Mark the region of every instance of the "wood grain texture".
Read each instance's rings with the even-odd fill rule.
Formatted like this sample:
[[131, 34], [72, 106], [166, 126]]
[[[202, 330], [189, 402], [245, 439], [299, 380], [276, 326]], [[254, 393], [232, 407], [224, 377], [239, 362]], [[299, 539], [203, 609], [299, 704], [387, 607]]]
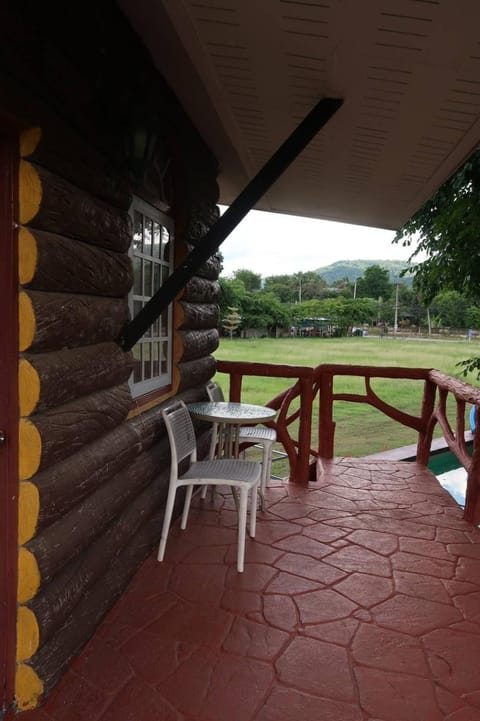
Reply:
[[73, 128], [62, 122], [52, 112], [41, 127], [29, 128], [20, 135], [20, 153], [22, 157], [45, 168], [76, 186], [117, 207], [126, 210], [130, 207], [131, 200], [130, 185], [125, 175], [118, 172], [114, 172], [105, 157], [95, 151], [93, 147], [85, 142]]
[[139, 436], [129, 423], [122, 424], [79, 450], [75, 453], [46, 470], [37, 474], [34, 479], [40, 498], [40, 507], [37, 531], [56, 521], [76, 504], [103, 484], [106, 483], [122, 469], [130, 464], [141, 451], [141, 442]]
[[127, 299], [115, 299], [76, 294], [56, 293], [49, 293], [41, 291], [29, 291], [20, 294], [25, 301], [19, 305], [20, 321], [21, 350], [38, 352], [59, 350], [63, 348], [71, 348], [116, 340], [129, 316]]
[[178, 315], [179, 329], [192, 330], [217, 328], [219, 319], [219, 309], [217, 305], [211, 304], [192, 303], [181, 301], [178, 304], [179, 311]]
[[112, 562], [135, 535], [155, 508], [160, 506], [164, 500], [168, 483], [169, 471], [163, 471], [160, 475], [135, 497], [114, 520], [76, 559], [65, 565], [49, 584], [44, 586], [30, 604], [40, 627], [40, 640], [43, 645], [63, 624], [74, 611], [75, 607], [96, 581], [106, 573]]
[[73, 657], [81, 648], [119, 596], [139, 566], [149, 554], [153, 545], [158, 539], [163, 515], [163, 511], [155, 511], [154, 515], [144, 521], [129, 543], [113, 561], [108, 570], [82, 598], [75, 608], [75, 613], [71, 614], [54, 636], [46, 643], [40, 649], [30, 661], [31, 666], [37, 671], [42, 680], [46, 692], [50, 691], [57, 682]]
[[219, 347], [219, 334], [217, 328], [204, 330], [182, 331], [179, 332], [178, 356], [175, 360], [184, 362], [194, 360], [213, 353]]
[[218, 303], [220, 292], [220, 285], [217, 281], [205, 279], [198, 276], [195, 276], [189, 280], [184, 289], [184, 292], [182, 296], [182, 301], [187, 301], [193, 303]]
[[39, 465], [40, 471], [72, 455], [90, 442], [118, 426], [126, 419], [131, 403], [131, 395], [128, 383], [124, 383], [118, 386], [101, 390], [63, 405], [36, 415], [30, 418], [41, 438], [41, 453]]
[[[47, 353], [25, 354], [19, 362], [19, 394], [21, 415], [25, 416], [35, 412], [40, 412], [60, 406], [68, 402], [106, 388], [121, 384], [127, 380], [133, 367], [132, 354], [123, 352], [117, 344], [111, 342], [87, 346], [73, 350], [61, 350]], [[38, 383], [38, 398], [36, 393], [32, 395], [32, 391], [36, 389]]]
[[[49, 581], [94, 542], [114, 519], [115, 520], [138, 493], [142, 490], [157, 476], [168, 469], [170, 453], [168, 439], [162, 439], [157, 445], [140, 455], [126, 468], [120, 471], [116, 475], [79, 503], [55, 522], [41, 532], [27, 544], [27, 548], [35, 557], [38, 567], [42, 585]], [[165, 488], [161, 495], [158, 487], [159, 495], [165, 496]]]
[[[41, 198], [37, 212], [34, 213], [35, 207], [25, 199], [25, 206], [29, 210], [20, 216], [22, 224], [29, 224], [38, 229], [81, 240], [106, 249], [124, 252], [128, 249], [131, 239], [130, 219], [127, 212], [114, 207], [86, 192], [58, 176], [37, 165], [30, 164], [38, 177], [41, 189]], [[31, 171], [29, 176], [25, 175], [25, 184], [32, 186]], [[29, 164], [22, 160], [21, 166], [25, 166]]]
[[189, 388], [204, 384], [214, 376], [216, 369], [216, 364], [214, 356], [206, 356], [198, 360], [183, 362], [178, 364], [179, 378], [179, 391], [183, 391]]
[[131, 261], [127, 254], [98, 248], [87, 243], [44, 231], [21, 228], [19, 235], [19, 279], [21, 284], [30, 289], [52, 292], [79, 293], [86, 295], [113, 297], [121, 297], [127, 294], [133, 282], [133, 273]]

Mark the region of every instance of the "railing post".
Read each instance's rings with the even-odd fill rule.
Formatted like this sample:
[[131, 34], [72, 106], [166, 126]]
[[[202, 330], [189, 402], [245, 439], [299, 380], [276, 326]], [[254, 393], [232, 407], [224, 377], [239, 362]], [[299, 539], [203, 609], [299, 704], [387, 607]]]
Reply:
[[317, 370], [320, 370], [320, 388], [319, 411], [319, 426], [318, 430], [319, 436], [318, 442], [319, 456], [322, 458], [329, 459], [333, 458], [334, 452], [334, 445], [335, 423], [333, 420], [333, 374], [318, 367]]
[[476, 425], [475, 430], [472, 461], [468, 472], [465, 504], [464, 513], [464, 519], [475, 524], [480, 524], [480, 510], [478, 500], [480, 484], [480, 425], [479, 427], [480, 416], [478, 406], [475, 415], [475, 421]]
[[434, 425], [431, 421], [435, 406], [436, 384], [430, 380], [426, 379], [424, 383], [424, 389], [421, 412], [421, 421], [422, 429], [419, 434], [417, 446], [416, 462], [422, 465], [428, 465], [429, 458]]
[[313, 397], [313, 379], [311, 374], [310, 376], [300, 378], [300, 409], [297, 459], [293, 481], [297, 483], [307, 484], [310, 477], [310, 459]]
[[230, 374], [229, 397], [230, 402], [241, 402], [241, 391], [243, 378], [243, 374], [233, 373]]

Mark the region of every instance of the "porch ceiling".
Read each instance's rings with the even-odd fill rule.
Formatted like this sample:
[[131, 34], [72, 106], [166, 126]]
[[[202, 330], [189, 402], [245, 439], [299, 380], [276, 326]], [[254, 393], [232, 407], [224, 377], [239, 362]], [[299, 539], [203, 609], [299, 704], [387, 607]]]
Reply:
[[461, 6], [453, 0], [284, 0], [118, 0], [121, 7], [151, 53], [153, 59], [220, 161], [221, 202], [228, 204], [321, 97], [344, 97], [344, 105], [257, 206], [261, 209], [397, 229], [443, 183], [480, 142], [480, 6], [477, 0], [463, 0]]

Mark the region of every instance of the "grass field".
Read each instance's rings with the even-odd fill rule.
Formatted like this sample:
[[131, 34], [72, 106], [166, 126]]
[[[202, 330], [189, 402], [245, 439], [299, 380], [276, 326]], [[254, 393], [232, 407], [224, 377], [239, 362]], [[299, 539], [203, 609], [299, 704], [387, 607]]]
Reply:
[[[373, 337], [332, 339], [318, 338], [243, 339], [223, 339], [215, 355], [217, 359], [311, 366], [328, 363], [434, 368], [467, 381], [473, 385], [479, 385], [474, 374], [464, 379], [456, 363], [473, 355], [480, 355], [480, 343], [463, 340], [421, 340]], [[336, 422], [335, 455], [362, 456], [417, 442], [417, 435], [414, 431], [398, 424], [366, 404], [336, 402], [334, 409], [334, 418]], [[405, 380], [399, 381], [377, 379], [372, 382], [373, 389], [382, 399], [394, 406], [415, 415], [419, 415], [423, 390], [423, 382]], [[242, 389], [242, 400], [253, 403], [264, 404], [291, 384], [287, 379], [244, 377]], [[335, 380], [334, 392], [364, 393], [363, 379], [343, 377]], [[318, 411], [317, 405], [314, 411], [312, 435], [314, 448], [316, 447]], [[228, 377], [218, 373], [216, 378], [228, 396]]]

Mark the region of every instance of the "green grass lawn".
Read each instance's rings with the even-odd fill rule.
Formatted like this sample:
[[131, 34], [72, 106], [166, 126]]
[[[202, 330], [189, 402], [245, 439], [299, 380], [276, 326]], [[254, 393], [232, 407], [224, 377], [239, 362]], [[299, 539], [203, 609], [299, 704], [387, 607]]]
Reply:
[[[370, 336], [363, 338], [339, 338], [222, 339], [216, 354], [216, 359], [310, 366], [328, 363], [434, 368], [478, 386], [474, 373], [465, 379], [456, 364], [468, 357], [480, 354], [480, 343], [463, 340], [418, 340]], [[336, 402], [333, 416], [336, 422], [335, 455], [362, 456], [417, 442], [417, 432], [398, 424], [367, 404]], [[373, 389], [384, 401], [414, 415], [419, 415], [423, 390], [423, 381], [401, 381], [377, 379], [372, 382]], [[242, 401], [264, 404], [292, 383], [287, 379], [245, 377], [242, 386]], [[364, 383], [362, 379], [346, 377], [336, 378], [334, 392], [364, 393]], [[312, 446], [317, 448], [318, 404], [315, 404], [312, 433]], [[218, 373], [216, 378], [228, 397], [228, 377]], [[454, 418], [455, 406], [450, 404], [450, 415]]]

